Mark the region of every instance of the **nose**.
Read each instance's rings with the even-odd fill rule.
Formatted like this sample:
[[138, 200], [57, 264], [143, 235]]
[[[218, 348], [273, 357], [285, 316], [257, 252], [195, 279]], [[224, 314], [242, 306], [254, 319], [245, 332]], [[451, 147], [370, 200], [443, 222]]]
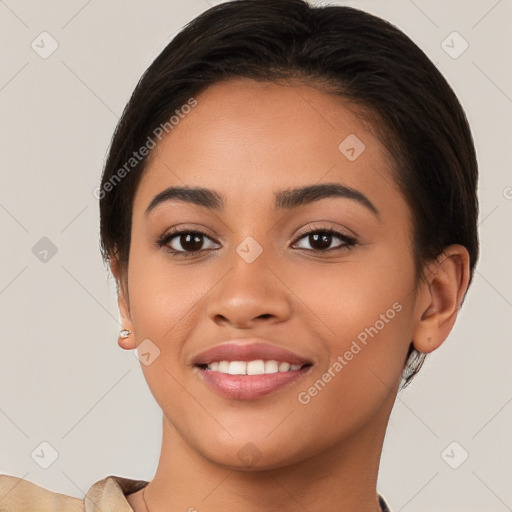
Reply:
[[223, 325], [243, 329], [247, 329], [262, 325], [274, 324], [283, 322], [290, 318], [292, 306], [289, 289], [280, 277], [278, 265], [269, 265], [262, 253], [255, 261], [249, 263], [239, 256], [235, 254], [230, 268], [210, 293], [207, 309], [209, 317], [219, 326]]

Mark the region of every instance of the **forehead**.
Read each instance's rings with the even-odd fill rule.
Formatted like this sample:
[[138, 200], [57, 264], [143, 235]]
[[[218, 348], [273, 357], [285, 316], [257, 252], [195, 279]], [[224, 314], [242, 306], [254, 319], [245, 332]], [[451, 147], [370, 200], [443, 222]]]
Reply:
[[154, 196], [170, 185], [199, 186], [221, 191], [232, 202], [242, 206], [252, 197], [259, 201], [273, 198], [273, 191], [328, 181], [333, 181], [364, 190], [367, 195], [382, 194], [383, 185], [394, 195], [399, 193], [393, 178], [393, 161], [385, 146], [379, 139], [375, 129], [357, 110], [344, 99], [303, 84], [283, 85], [242, 79], [213, 84], [194, 99], [198, 102], [194, 108], [184, 110], [168, 133], [151, 153], [151, 158], [137, 191], [134, 209], [139, 210], [146, 207]]

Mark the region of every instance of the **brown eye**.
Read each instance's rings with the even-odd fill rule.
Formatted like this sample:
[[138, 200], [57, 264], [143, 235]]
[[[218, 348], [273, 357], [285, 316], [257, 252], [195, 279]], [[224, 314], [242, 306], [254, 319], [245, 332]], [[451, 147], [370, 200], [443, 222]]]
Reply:
[[[179, 242], [175, 245], [181, 246], [182, 250], [187, 251], [197, 251], [201, 249], [203, 242], [203, 235], [199, 234], [182, 234], [174, 237], [173, 242]], [[181, 250], [175, 247], [173, 247], [171, 242], [171, 247], [175, 250]]]
[[[181, 230], [168, 233], [161, 238], [157, 243], [159, 247], [165, 247], [173, 254], [177, 256], [186, 256], [215, 248], [215, 244], [211, 239], [211, 238], [201, 231]], [[204, 247], [205, 241], [210, 243], [210, 247]]]
[[[354, 238], [330, 228], [328, 229], [320, 229], [301, 235], [298, 240], [306, 240], [310, 247], [300, 247], [298, 248], [318, 252], [325, 252], [338, 249], [342, 250], [345, 249], [349, 249], [356, 244], [356, 240]], [[335, 239], [341, 240], [342, 244], [338, 243], [335, 247], [331, 247], [331, 245]]]
[[330, 234], [311, 234], [313, 235], [308, 235], [308, 239], [313, 249], [318, 250], [322, 250], [327, 249], [331, 246], [333, 236]]

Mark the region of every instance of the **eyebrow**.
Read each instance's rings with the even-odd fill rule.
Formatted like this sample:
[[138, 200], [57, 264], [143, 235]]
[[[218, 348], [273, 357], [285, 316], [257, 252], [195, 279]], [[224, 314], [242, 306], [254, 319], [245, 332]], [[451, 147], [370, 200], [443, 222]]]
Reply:
[[[274, 194], [275, 200], [275, 209], [280, 210], [287, 210], [299, 207], [326, 198], [340, 197], [350, 199], [358, 202], [379, 218], [379, 211], [369, 199], [361, 192], [356, 189], [337, 183], [323, 183], [291, 189], [287, 189]], [[168, 201], [183, 201], [217, 211], [222, 210], [225, 204], [225, 198], [214, 190], [198, 187], [177, 187], [173, 186], [166, 189], [155, 196], [145, 211], [146, 216], [159, 205]]]

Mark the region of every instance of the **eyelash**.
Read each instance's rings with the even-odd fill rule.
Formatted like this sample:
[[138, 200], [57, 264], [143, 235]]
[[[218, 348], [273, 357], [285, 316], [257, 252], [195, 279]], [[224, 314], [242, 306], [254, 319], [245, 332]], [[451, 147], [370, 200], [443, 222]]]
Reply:
[[[311, 249], [301, 249], [307, 251], [321, 254], [336, 251], [346, 251], [350, 250], [357, 244], [357, 240], [353, 237], [338, 231], [332, 228], [319, 228], [311, 227], [299, 234], [294, 243], [294, 244], [304, 238], [313, 234], [324, 234], [333, 235], [344, 242], [341, 246], [325, 250]], [[204, 236], [210, 240], [212, 240], [208, 234], [198, 229], [181, 229], [176, 228], [166, 233], [159, 238], [156, 245], [161, 248], [167, 245], [173, 239], [181, 235], [187, 234]], [[179, 258], [190, 258], [206, 250], [213, 250], [211, 249], [204, 249], [196, 251], [180, 251], [167, 247], [167, 251], [174, 257]]]

